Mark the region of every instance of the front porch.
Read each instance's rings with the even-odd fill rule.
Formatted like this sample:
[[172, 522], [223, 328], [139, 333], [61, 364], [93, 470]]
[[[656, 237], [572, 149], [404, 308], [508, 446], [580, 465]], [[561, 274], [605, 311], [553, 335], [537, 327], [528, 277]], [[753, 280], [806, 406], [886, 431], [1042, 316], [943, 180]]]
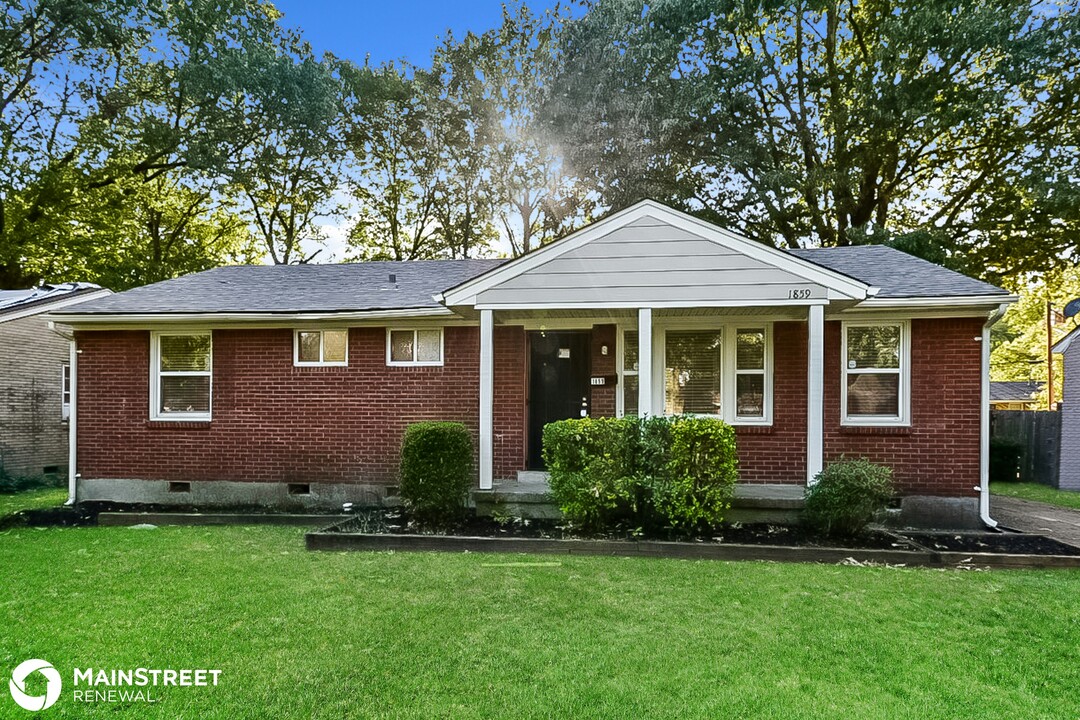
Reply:
[[[557, 519], [562, 516], [551, 495], [547, 480], [547, 473], [534, 471], [522, 471], [516, 480], [494, 482], [492, 489], [474, 489], [471, 494], [478, 515], [489, 517], [507, 516], [534, 519]], [[727, 514], [727, 521], [747, 523], [797, 524], [804, 502], [805, 486], [793, 484], [754, 484], [740, 483], [736, 485], [731, 508]]]

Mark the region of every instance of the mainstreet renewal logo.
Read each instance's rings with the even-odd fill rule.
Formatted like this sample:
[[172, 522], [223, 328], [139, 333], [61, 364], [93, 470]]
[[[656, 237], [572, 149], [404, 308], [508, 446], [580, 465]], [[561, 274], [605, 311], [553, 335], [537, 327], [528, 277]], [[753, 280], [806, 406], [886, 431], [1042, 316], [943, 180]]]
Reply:
[[[74, 668], [72, 687], [85, 689], [73, 689], [71, 700], [84, 703], [99, 702], [155, 702], [156, 698], [151, 695], [150, 688], [165, 687], [196, 687], [217, 686], [222, 670], [213, 669], [163, 669], [137, 668], [128, 670], [95, 668]], [[29, 711], [39, 711], [50, 707], [58, 701], [62, 688], [61, 674], [48, 662], [38, 659], [31, 659], [22, 663], [13, 671], [9, 686], [12, 697], [19, 706]], [[36, 672], [40, 672], [47, 682], [45, 695], [32, 695], [27, 692], [27, 678]]]
[[[39, 659], [30, 659], [16, 667], [9, 682], [9, 688], [13, 699], [21, 707], [30, 711], [40, 711], [52, 706], [60, 696], [62, 685], [60, 674], [50, 663]], [[46, 695], [30, 695], [26, 693], [26, 678], [36, 672], [40, 672], [47, 680]]]

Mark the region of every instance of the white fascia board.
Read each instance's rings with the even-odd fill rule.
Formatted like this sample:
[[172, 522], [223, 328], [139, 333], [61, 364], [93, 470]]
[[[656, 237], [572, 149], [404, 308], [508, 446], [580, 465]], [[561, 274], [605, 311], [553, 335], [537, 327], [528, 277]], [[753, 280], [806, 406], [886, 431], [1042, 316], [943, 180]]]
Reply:
[[53, 310], [79, 304], [94, 299], [98, 299], [112, 294], [112, 290], [102, 289], [91, 292], [79, 294], [75, 296], [34, 305], [23, 310], [7, 314], [0, 318], [0, 323], [40, 314], [44, 315], [48, 319], [53, 319]]
[[436, 296], [437, 300], [449, 306], [460, 305], [475, 305], [478, 294], [554, 259], [644, 217], [650, 216], [657, 220], [796, 275], [840, 294], [846, 298], [862, 300], [871, 295], [871, 285], [726, 230], [651, 200], [645, 200], [592, 224], [568, 236]]
[[776, 307], [781, 308], [800, 306], [827, 305], [828, 299], [809, 299], [807, 300], [794, 300], [772, 301], [764, 300], [682, 301], [646, 302], [626, 301], [608, 302], [604, 301], [563, 303], [558, 302], [522, 304], [518, 303], [487, 303], [474, 305], [477, 310], [515, 311], [534, 310], [595, 310], [618, 309], [635, 309], [645, 306], [655, 309], [704, 308]]
[[1080, 326], [1072, 330], [1063, 338], [1056, 343], [1052, 348], [1052, 352], [1058, 354], [1064, 354], [1078, 335], [1080, 335]]
[[57, 323], [77, 327], [86, 327], [102, 325], [144, 325], [228, 323], [243, 324], [273, 322], [282, 323], [394, 319], [403, 318], [454, 318], [459, 317], [447, 308], [415, 308], [409, 309], [365, 311], [296, 313], [149, 313], [127, 314], [98, 314], [50, 313], [48, 318]]
[[1018, 297], [1014, 295], [976, 295], [972, 296], [903, 297], [887, 298], [870, 298], [849, 309], [847, 313], [862, 310], [901, 308], [940, 308], [984, 306], [994, 308], [1002, 304], [1011, 304], [1017, 301]]

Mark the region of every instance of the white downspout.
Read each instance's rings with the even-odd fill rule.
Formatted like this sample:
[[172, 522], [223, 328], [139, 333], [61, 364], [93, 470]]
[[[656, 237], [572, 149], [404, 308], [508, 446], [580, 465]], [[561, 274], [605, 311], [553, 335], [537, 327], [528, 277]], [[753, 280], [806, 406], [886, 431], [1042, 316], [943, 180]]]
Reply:
[[992, 326], [998, 322], [1008, 309], [1009, 304], [1003, 304], [992, 312], [983, 327], [981, 340], [981, 399], [980, 422], [980, 485], [977, 489], [980, 493], [979, 509], [981, 520], [990, 528], [996, 528], [998, 523], [990, 517], [989, 464], [990, 436], [990, 361], [991, 349], [990, 334]]
[[69, 442], [68, 475], [68, 498], [65, 505], [74, 506], [76, 499], [77, 471], [76, 473], [77, 443], [77, 362], [78, 353], [74, 336], [70, 342], [69, 358], [70, 378], [70, 401], [68, 422]]

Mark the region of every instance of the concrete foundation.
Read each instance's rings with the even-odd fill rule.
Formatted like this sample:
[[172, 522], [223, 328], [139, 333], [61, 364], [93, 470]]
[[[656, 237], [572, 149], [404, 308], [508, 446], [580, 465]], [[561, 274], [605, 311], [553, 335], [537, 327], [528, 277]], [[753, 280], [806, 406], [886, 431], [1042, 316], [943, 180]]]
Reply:
[[897, 523], [902, 527], [934, 529], [984, 529], [984, 525], [980, 518], [977, 498], [966, 498], [923, 496], [908, 496], [901, 499], [901, 508]]
[[213, 481], [176, 482], [134, 479], [78, 479], [76, 502], [103, 501], [130, 504], [148, 504], [168, 506], [192, 506], [202, 508], [234, 508], [251, 507], [287, 511], [340, 511], [344, 503], [351, 502], [357, 507], [381, 506], [389, 488], [381, 485], [334, 483], [288, 483]]

